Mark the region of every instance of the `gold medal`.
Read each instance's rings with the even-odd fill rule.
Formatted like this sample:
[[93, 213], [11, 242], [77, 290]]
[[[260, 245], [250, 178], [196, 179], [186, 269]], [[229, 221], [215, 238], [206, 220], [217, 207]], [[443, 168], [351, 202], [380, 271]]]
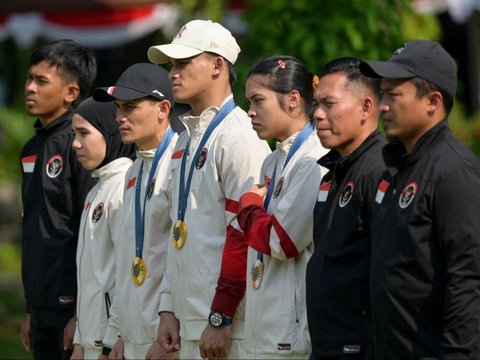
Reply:
[[143, 258], [137, 257], [136, 256], [133, 262], [132, 261], [131, 271], [131, 275], [133, 283], [138, 286], [142, 285], [146, 277], [147, 271], [147, 267], [145, 262]]
[[173, 228], [172, 237], [173, 245], [177, 250], [181, 249], [184, 245], [187, 239], [187, 228], [185, 223], [181, 220], [177, 220]]
[[261, 284], [264, 272], [264, 264], [261, 260], [257, 259], [256, 258], [255, 262], [252, 267], [251, 272], [251, 287], [258, 290]]

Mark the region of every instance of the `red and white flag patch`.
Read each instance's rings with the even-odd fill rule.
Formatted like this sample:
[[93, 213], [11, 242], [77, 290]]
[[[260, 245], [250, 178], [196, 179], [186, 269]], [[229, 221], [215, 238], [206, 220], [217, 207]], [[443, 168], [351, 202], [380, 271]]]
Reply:
[[379, 185], [377, 191], [376, 195], [375, 200], [378, 204], [381, 204], [383, 200], [385, 194], [390, 184], [390, 183], [385, 180], [382, 180]]
[[332, 183], [333, 182], [330, 181], [326, 182], [322, 182], [320, 185], [317, 202], [324, 202], [327, 200], [328, 196]]
[[32, 156], [27, 156], [22, 158], [21, 161], [24, 174], [25, 173], [33, 173], [37, 156], [35, 155], [30, 155]]

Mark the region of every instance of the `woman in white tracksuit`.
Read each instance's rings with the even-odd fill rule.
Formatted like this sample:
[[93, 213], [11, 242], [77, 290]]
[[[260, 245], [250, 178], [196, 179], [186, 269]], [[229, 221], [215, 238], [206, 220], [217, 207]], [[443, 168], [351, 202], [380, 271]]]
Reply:
[[111, 302], [114, 296], [115, 278], [114, 266], [115, 262], [115, 232], [119, 227], [119, 213], [122, 203], [125, 174], [132, 162], [131, 158], [134, 154], [134, 146], [122, 144], [116, 121], [116, 106], [112, 103], [100, 103], [88, 98], [76, 109], [72, 119], [72, 126], [75, 136], [72, 146], [82, 166], [88, 170], [93, 170], [92, 176], [98, 179], [97, 183], [87, 195], [81, 219], [77, 249], [77, 320], [74, 341], [74, 353], [72, 358], [97, 359], [101, 352], [103, 340], [107, 326]]
[[245, 344], [250, 358], [308, 358], [311, 351], [306, 315], [305, 294], [305, 280], [306, 266], [313, 249], [312, 235], [313, 221], [313, 211], [321, 178], [321, 168], [316, 162], [325, 152], [316, 135], [311, 119], [315, 77], [295, 58], [288, 56], [275, 56], [258, 61], [247, 76], [246, 95], [253, 127], [261, 139], [276, 139], [276, 150], [264, 160], [261, 173], [264, 184], [254, 186], [241, 197], [238, 220], [249, 246], [248, 263], [245, 330]]

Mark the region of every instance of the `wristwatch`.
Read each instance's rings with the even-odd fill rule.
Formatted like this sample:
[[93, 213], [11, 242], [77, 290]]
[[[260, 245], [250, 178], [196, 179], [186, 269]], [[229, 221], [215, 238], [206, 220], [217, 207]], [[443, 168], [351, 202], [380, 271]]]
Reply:
[[218, 312], [212, 311], [214, 312], [211, 312], [208, 318], [209, 324], [213, 327], [218, 328], [224, 326], [231, 325], [232, 323], [232, 318], [225, 316], [222, 314]]

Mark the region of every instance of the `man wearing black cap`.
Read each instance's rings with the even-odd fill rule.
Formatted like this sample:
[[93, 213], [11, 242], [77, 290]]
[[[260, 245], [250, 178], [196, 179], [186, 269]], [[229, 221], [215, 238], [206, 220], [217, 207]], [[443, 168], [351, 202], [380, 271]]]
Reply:
[[457, 81], [454, 60], [437, 42], [413, 39], [398, 49], [388, 61], [366, 61], [361, 64], [361, 71], [368, 76], [382, 78], [381, 88], [382, 96], [380, 105], [386, 134], [391, 141], [384, 149], [383, 154], [388, 169], [377, 187], [372, 228], [372, 240], [373, 246], [370, 278], [375, 358], [380, 359], [456, 358], [480, 359], [480, 222], [477, 217], [480, 206], [480, 163], [476, 157], [453, 137], [447, 123], [447, 117], [453, 105]]
[[[113, 347], [111, 356], [116, 358], [143, 359], [155, 339], [159, 318], [157, 314], [160, 298], [160, 285], [166, 265], [166, 250], [170, 234], [169, 197], [170, 175], [170, 161], [177, 137], [170, 127], [169, 112], [174, 102], [168, 72], [159, 66], [147, 63], [140, 63], [131, 66], [122, 74], [114, 86], [96, 89], [92, 95], [96, 101], [114, 101], [117, 106], [117, 121], [122, 139], [126, 143], [134, 143], [138, 147], [137, 158], [128, 171], [125, 180], [126, 185], [122, 212], [123, 220], [119, 238], [113, 240], [116, 244], [116, 293], [112, 304], [109, 323], [103, 343], [103, 354], [107, 355]], [[164, 355], [159, 346], [157, 352], [151, 355], [155, 358], [160, 358]]]

